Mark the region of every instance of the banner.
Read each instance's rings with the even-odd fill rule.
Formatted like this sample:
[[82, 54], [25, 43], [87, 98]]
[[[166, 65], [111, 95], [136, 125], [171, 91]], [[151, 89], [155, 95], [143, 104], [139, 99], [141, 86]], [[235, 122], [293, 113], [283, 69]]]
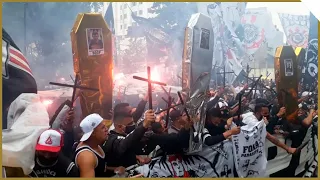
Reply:
[[[227, 140], [217, 145], [210, 147], [203, 147], [203, 151], [188, 155], [166, 156], [154, 158], [150, 164], [149, 164], [138, 167], [134, 170], [139, 174], [140, 172], [145, 177], [226, 177], [232, 177], [236, 176], [234, 170], [234, 165], [237, 161], [236, 166], [239, 176], [246, 177], [248, 174], [248, 177], [286, 177], [286, 173], [281, 171], [287, 168], [291, 162], [293, 156], [287, 153], [286, 151], [267, 140], [264, 141], [266, 135], [265, 126], [259, 122], [253, 123], [249, 126], [257, 127], [259, 131], [253, 131], [253, 136], [255, 136], [255, 132], [260, 141], [258, 153], [254, 155], [249, 153], [242, 153], [246, 145], [245, 152], [249, 151], [250, 149], [252, 154], [257, 150], [253, 150], [254, 146], [259, 146], [254, 144], [250, 147], [246, 144], [250, 145], [250, 137], [253, 139], [249, 132], [249, 143], [244, 135], [242, 143], [234, 143], [234, 147], [231, 141]], [[315, 171], [318, 165], [317, 160], [318, 149], [317, 142], [317, 134], [309, 135], [313, 131], [308, 131], [304, 142], [311, 137], [313, 137], [313, 145], [311, 144], [303, 148], [300, 157], [300, 164], [297, 169], [297, 172], [303, 173], [305, 177], [310, 177]], [[275, 135], [279, 140], [289, 146], [291, 146], [291, 140], [279, 135], [280, 136]], [[238, 147], [240, 156], [239, 160], [236, 160], [238, 156], [234, 153], [237, 145]], [[251, 155], [246, 157], [241, 157], [241, 154]], [[246, 160], [250, 160], [248, 167], [245, 162]], [[244, 161], [244, 167], [239, 164]], [[245, 175], [244, 169], [248, 168]], [[259, 151], [263, 151], [261, 157]], [[256, 159], [257, 164], [253, 165]], [[249, 120], [251, 115], [248, 115]], [[255, 123], [258, 126], [254, 126]]]
[[309, 38], [306, 59], [304, 70], [303, 81], [303, 87], [304, 87], [306, 91], [311, 91], [315, 90], [317, 85], [318, 67], [318, 21], [315, 16], [312, 13], [310, 16], [310, 21]]
[[232, 137], [233, 145], [233, 150], [234, 154], [235, 164], [239, 177], [264, 177], [266, 171], [267, 161], [265, 153], [265, 149], [266, 129], [264, 121], [259, 121], [261, 122], [251, 123], [245, 126], [241, 127], [241, 133]]
[[[226, 72], [235, 72], [226, 74], [226, 82], [231, 85], [235, 80], [237, 76], [241, 73], [242, 69], [241, 61], [246, 57], [245, 51], [243, 47], [243, 28], [241, 23], [241, 19], [244, 13], [245, 13], [246, 3], [238, 2], [224, 2], [222, 3], [218, 2], [202, 3], [197, 3], [199, 12], [209, 16], [211, 19], [213, 25], [214, 37], [214, 55], [212, 64], [221, 67], [226, 66]], [[213, 73], [221, 73], [219, 70]]]
[[[270, 142], [269, 140], [266, 140], [265, 147], [266, 152], [267, 156], [267, 161], [268, 161], [267, 165], [266, 176], [269, 176], [286, 168], [289, 166], [292, 156], [293, 155], [289, 154], [283, 149]], [[288, 145], [289, 147], [291, 144], [291, 140], [287, 139], [287, 141], [283, 136], [279, 135], [274, 135], [279, 141]]]
[[317, 161], [318, 147], [318, 142], [316, 136], [317, 135], [313, 132], [314, 128], [313, 126], [309, 127], [309, 128], [303, 141], [302, 144], [307, 143], [307, 144], [301, 151], [299, 160], [299, 164], [295, 171], [295, 175], [297, 175], [303, 172], [307, 172], [310, 166], [312, 165], [313, 161]]
[[287, 43], [292, 46], [294, 47], [292, 48], [301, 47], [306, 48], [308, 44], [309, 28], [310, 27], [309, 16], [307, 15], [297, 15], [289, 14], [279, 13], [279, 17], [284, 30], [285, 34], [287, 38]]
[[145, 177], [150, 177], [154, 178], [165, 177], [225, 177], [234, 177], [234, 171], [233, 173], [234, 165], [232, 147], [232, 141], [226, 140], [215, 146], [207, 147], [209, 146], [203, 147], [202, 151], [194, 154], [186, 155], [176, 155], [159, 157], [152, 160], [150, 164], [144, 165], [135, 169]]

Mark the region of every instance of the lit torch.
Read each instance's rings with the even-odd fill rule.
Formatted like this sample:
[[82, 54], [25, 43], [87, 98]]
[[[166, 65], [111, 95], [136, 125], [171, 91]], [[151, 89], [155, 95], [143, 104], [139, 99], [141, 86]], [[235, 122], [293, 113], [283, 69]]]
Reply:
[[43, 100], [42, 102], [47, 109], [53, 102], [52, 100]]

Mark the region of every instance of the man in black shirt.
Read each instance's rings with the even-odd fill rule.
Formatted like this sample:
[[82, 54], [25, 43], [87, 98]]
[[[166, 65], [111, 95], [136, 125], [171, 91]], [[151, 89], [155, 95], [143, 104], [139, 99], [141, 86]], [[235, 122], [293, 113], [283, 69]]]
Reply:
[[28, 175], [31, 177], [79, 177], [79, 170], [71, 160], [66, 157], [61, 153], [61, 149], [63, 146], [63, 135], [57, 130], [50, 129], [43, 132], [40, 136], [38, 142], [36, 146], [35, 165], [31, 174]]
[[112, 167], [121, 167], [119, 166], [127, 167], [136, 164], [139, 159], [136, 155], [136, 150], [135, 148], [140, 142], [143, 137], [145, 132], [151, 127], [151, 123], [155, 121], [154, 111], [148, 110], [145, 114], [145, 119], [143, 122], [143, 124], [137, 127], [133, 119], [132, 112], [133, 108], [128, 105], [130, 104], [124, 103], [119, 103], [114, 109], [114, 115], [113, 119], [114, 125], [114, 130], [111, 130], [109, 136], [107, 140], [104, 144], [103, 147], [105, 154], [107, 154], [106, 158], [107, 166], [107, 172], [106, 176], [111, 176], [115, 175]]
[[231, 124], [232, 119], [228, 119], [228, 121], [227, 122], [222, 120], [223, 116], [219, 108], [212, 108], [207, 111], [207, 114], [205, 128], [203, 131], [202, 136], [203, 140], [206, 145], [211, 146], [221, 142], [228, 138], [229, 138], [233, 135], [239, 134], [240, 132], [240, 127], [235, 127], [230, 130], [226, 130], [228, 129], [228, 124]]

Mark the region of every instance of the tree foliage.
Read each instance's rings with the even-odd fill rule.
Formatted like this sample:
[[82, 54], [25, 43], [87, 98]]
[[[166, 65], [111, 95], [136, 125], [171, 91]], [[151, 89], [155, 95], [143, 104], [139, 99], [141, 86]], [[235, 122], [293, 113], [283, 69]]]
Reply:
[[119, 56], [120, 56], [119, 59], [121, 59], [123, 68], [123, 73], [134, 73], [139, 72], [144, 70], [146, 70], [141, 68], [143, 68], [142, 65], [145, 65], [146, 57], [146, 43], [145, 38], [128, 38], [128, 45], [124, 50], [120, 51]]
[[[102, 10], [103, 4], [102, 2], [97, 2], [93, 3], [87, 2], [76, 3], [72, 2], [68, 2], [58, 3], [54, 2], [46, 3], [39, 2], [27, 3], [13, 3], [3, 3], [3, 27], [10, 35], [24, 54], [26, 55], [37, 81], [38, 85], [43, 83], [48, 85], [48, 81], [55, 80], [56, 77], [67, 77], [71, 74], [73, 74], [72, 63], [71, 45], [70, 40], [70, 32], [78, 13], [91, 12], [98, 12]], [[25, 46], [28, 47], [27, 53], [24, 52]], [[26, 44], [24, 41], [26, 35]]]
[[152, 21], [161, 26], [165, 32], [174, 37], [178, 38], [183, 43], [184, 31], [191, 17], [191, 15], [197, 12], [197, 3], [179, 2], [180, 3], [174, 2], [155, 2], [151, 8], [150, 11], [151, 13], [155, 13], [157, 16], [152, 19]]

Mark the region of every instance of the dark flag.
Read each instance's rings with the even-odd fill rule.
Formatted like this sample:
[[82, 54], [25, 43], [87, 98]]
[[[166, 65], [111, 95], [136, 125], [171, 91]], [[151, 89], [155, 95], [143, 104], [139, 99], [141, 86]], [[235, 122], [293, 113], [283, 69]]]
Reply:
[[106, 12], [104, 18], [108, 26], [112, 33], [112, 50], [114, 57], [114, 63], [117, 64], [117, 60], [116, 60], [117, 58], [115, 56], [117, 52], [116, 51], [116, 45], [115, 47], [116, 43], [115, 34], [114, 19], [113, 12], [112, 2], [109, 3], [109, 4]]
[[113, 35], [115, 35], [114, 20], [113, 11], [112, 2], [109, 3], [109, 4], [106, 12], [104, 18], [108, 25], [108, 26], [110, 29]]
[[308, 45], [305, 63], [305, 67], [303, 83], [304, 90], [308, 91], [312, 90], [311, 91], [315, 90], [317, 81], [318, 73], [318, 21], [316, 17], [311, 13], [310, 14], [310, 23], [309, 36]]
[[7, 115], [10, 104], [22, 93], [37, 93], [37, 85], [27, 60], [20, 50], [14, 42], [8, 33], [2, 28], [2, 66], [3, 96], [3, 104], [2, 109], [3, 115], [2, 124], [2, 128], [5, 129], [7, 128]]

